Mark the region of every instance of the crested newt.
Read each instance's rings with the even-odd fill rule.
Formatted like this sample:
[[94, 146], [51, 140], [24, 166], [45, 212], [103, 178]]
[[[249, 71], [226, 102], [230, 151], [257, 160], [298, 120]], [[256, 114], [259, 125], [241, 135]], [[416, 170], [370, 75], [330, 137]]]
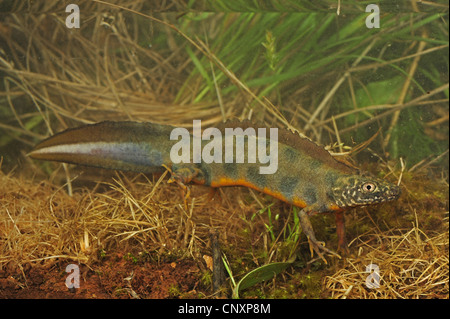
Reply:
[[[39, 143], [29, 155], [35, 159], [57, 161], [103, 168], [148, 173], [164, 172], [168, 168], [172, 175], [170, 181], [175, 181], [183, 187], [189, 183], [205, 185], [215, 188], [226, 186], [244, 186], [254, 189], [301, 208], [298, 214], [300, 224], [309, 241], [311, 253], [315, 252], [325, 261], [322, 252], [337, 255], [316, 238], [309, 216], [316, 213], [331, 212], [336, 213], [336, 219], [339, 247], [345, 244], [343, 211], [353, 207], [370, 205], [397, 199], [400, 194], [400, 187], [389, 182], [362, 174], [357, 169], [337, 160], [327, 151], [313, 142], [287, 129], [278, 129], [277, 142], [265, 137], [255, 136], [258, 141], [263, 139], [268, 151], [271, 142], [277, 143], [278, 166], [276, 172], [269, 174], [261, 174], [259, 169], [262, 164], [250, 161], [247, 153], [244, 162], [218, 162], [192, 161], [176, 163], [172, 162], [170, 151], [178, 141], [170, 138], [174, 126], [127, 121], [117, 122], [106, 121], [63, 131]], [[256, 126], [249, 121], [240, 122], [232, 121], [221, 124], [218, 128], [224, 134], [226, 128], [242, 128], [244, 134]], [[233, 159], [237, 159], [238, 151], [233, 153]], [[206, 145], [207, 141], [201, 140], [202, 146]], [[249, 135], [245, 136], [247, 144], [249, 139]]]

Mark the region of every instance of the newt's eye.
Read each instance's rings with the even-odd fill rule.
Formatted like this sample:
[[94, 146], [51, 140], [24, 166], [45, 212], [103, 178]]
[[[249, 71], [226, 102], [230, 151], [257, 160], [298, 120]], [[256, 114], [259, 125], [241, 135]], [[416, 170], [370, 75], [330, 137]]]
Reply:
[[368, 193], [372, 192], [376, 189], [376, 185], [373, 183], [368, 182], [368, 183], [363, 184], [362, 189], [364, 192]]

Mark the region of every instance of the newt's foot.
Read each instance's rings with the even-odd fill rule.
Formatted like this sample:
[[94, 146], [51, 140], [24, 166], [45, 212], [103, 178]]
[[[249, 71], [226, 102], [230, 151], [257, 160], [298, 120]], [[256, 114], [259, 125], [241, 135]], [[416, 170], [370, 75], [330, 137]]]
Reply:
[[298, 214], [299, 218], [299, 222], [303, 232], [304, 232], [308, 239], [310, 247], [311, 255], [312, 258], [315, 252], [326, 264], [327, 262], [323, 254], [326, 253], [336, 257], [341, 258], [337, 253], [325, 247], [325, 243], [317, 240], [313, 229], [306, 210], [302, 209]]
[[310, 248], [311, 253], [311, 257], [313, 257], [314, 253], [315, 252], [327, 265], [327, 261], [324, 256], [322, 252], [326, 253], [330, 255], [338, 257], [340, 260], [341, 256], [340, 255], [333, 251], [325, 247], [325, 243], [321, 241], [317, 241], [314, 237], [313, 241], [308, 235], [308, 240]]
[[350, 254], [350, 251], [346, 242], [344, 244], [338, 243], [338, 245], [337, 252], [338, 252], [343, 255], [346, 256]]

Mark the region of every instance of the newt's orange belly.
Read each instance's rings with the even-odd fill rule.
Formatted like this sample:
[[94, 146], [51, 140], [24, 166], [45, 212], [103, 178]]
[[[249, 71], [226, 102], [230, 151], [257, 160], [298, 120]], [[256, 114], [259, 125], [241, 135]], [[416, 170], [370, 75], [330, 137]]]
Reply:
[[285, 196], [282, 192], [272, 189], [268, 187], [261, 188], [247, 180], [242, 178], [238, 179], [234, 179], [226, 177], [221, 177], [216, 180], [211, 182], [210, 186], [213, 187], [238, 186], [243, 186], [248, 187], [254, 189], [283, 201], [294, 205], [302, 208], [307, 206], [306, 202], [298, 198], [290, 199]]

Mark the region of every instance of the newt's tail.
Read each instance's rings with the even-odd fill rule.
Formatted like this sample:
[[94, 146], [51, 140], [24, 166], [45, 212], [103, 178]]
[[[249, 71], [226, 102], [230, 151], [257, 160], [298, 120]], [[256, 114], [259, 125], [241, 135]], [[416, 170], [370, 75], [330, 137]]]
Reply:
[[165, 170], [161, 165], [170, 163], [169, 154], [172, 141], [170, 141], [170, 133], [173, 127], [151, 123], [127, 122], [113, 122], [108, 121], [66, 130], [47, 139], [38, 144], [28, 156], [37, 159], [56, 161], [103, 168], [151, 173]]

